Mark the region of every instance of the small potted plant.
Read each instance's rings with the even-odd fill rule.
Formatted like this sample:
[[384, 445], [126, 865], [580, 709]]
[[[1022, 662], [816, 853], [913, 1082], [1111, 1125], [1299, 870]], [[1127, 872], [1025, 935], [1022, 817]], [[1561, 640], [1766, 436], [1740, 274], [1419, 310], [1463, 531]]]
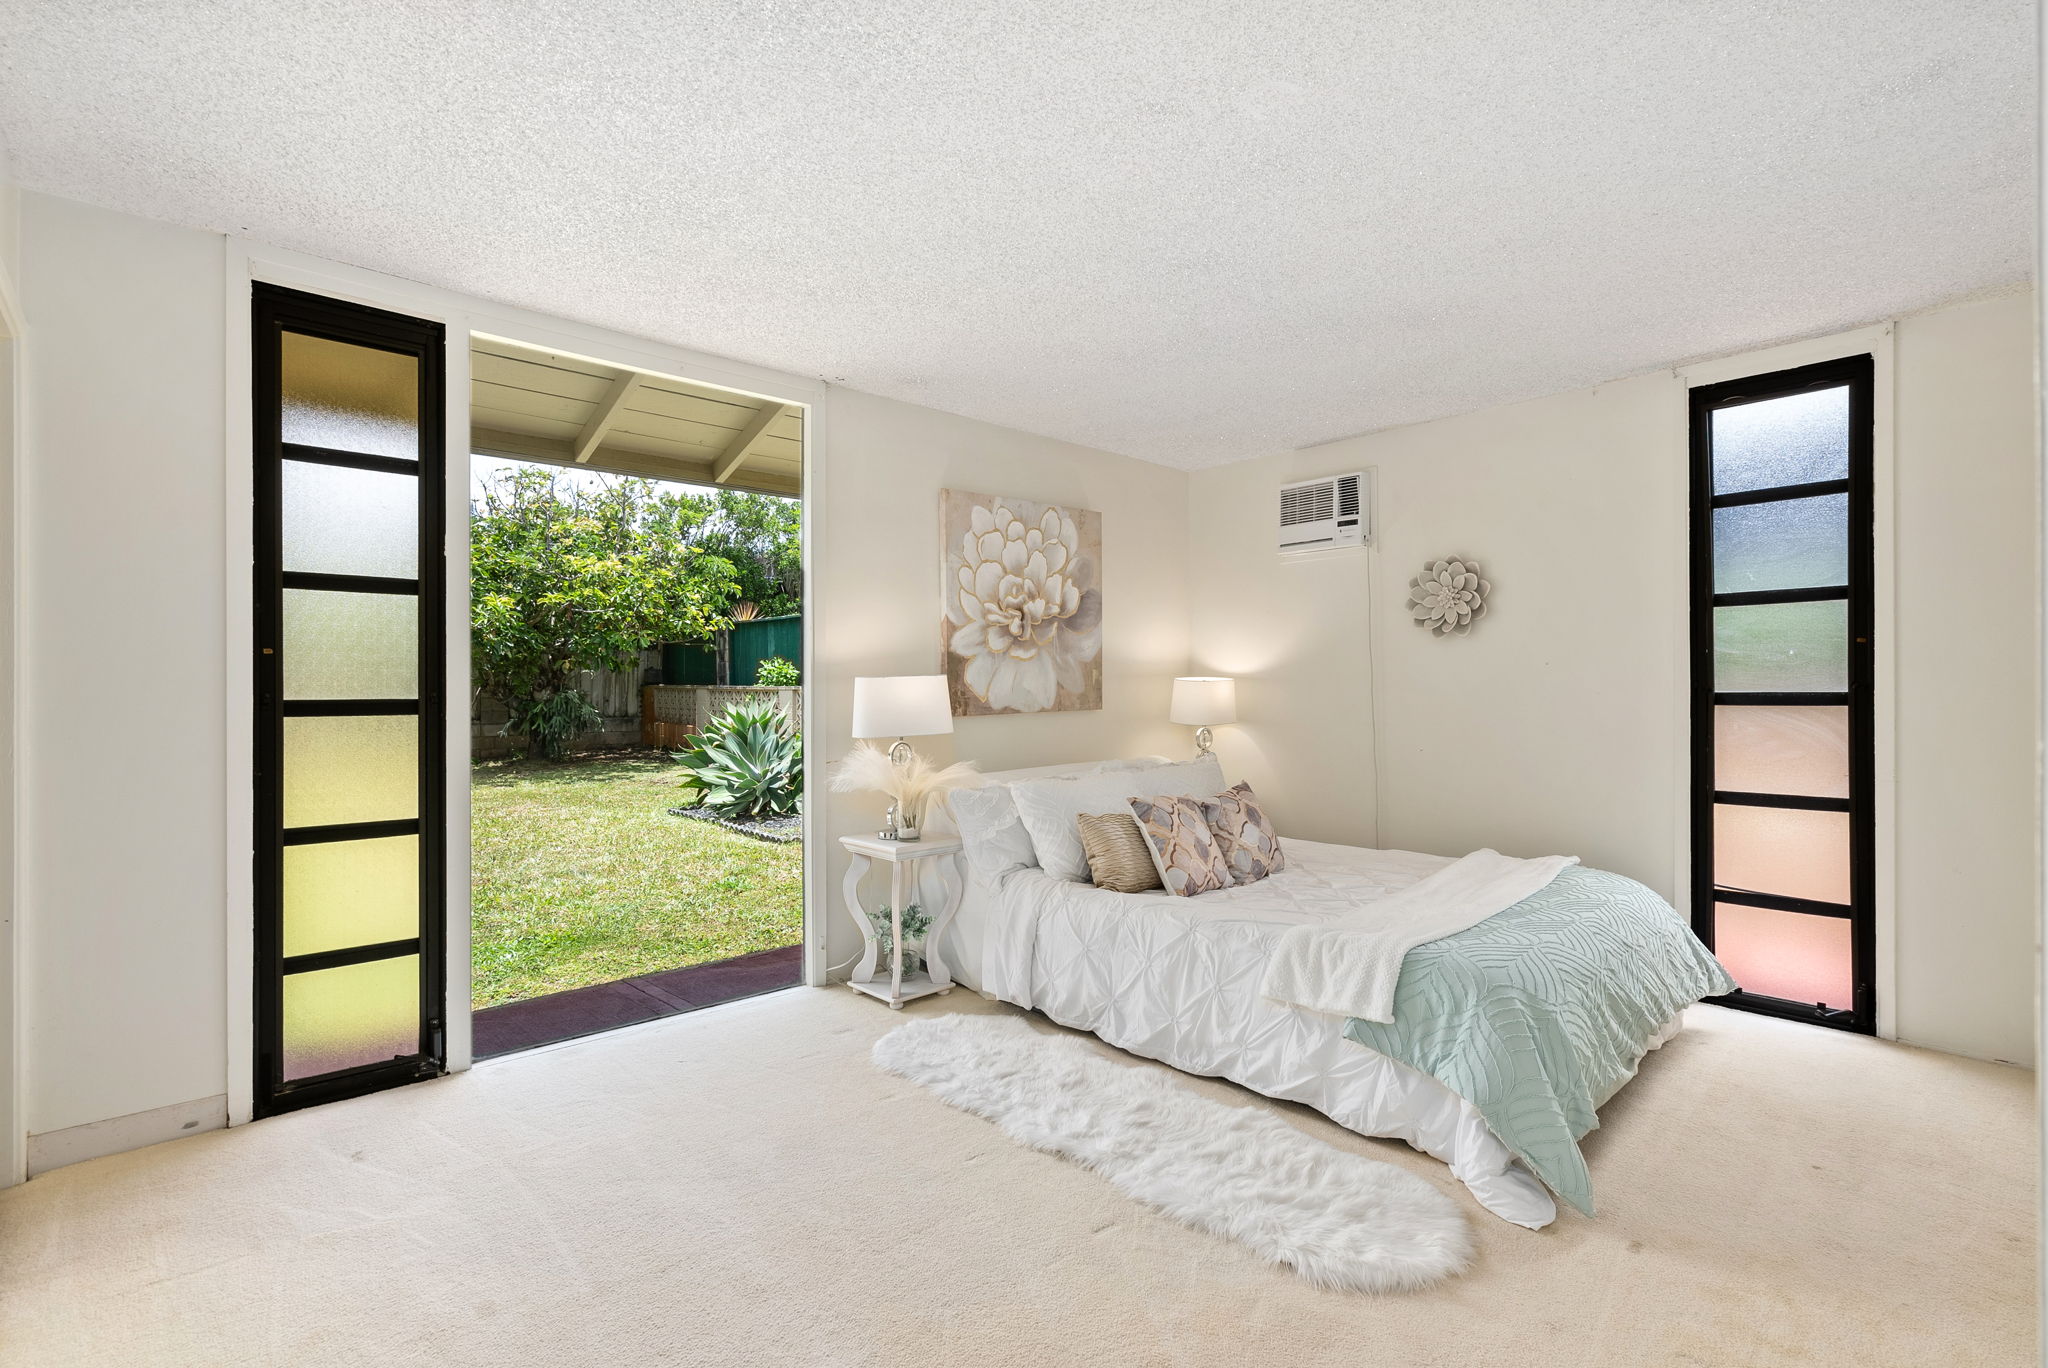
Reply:
[[[921, 970], [924, 965], [922, 950], [931, 919], [919, 904], [912, 903], [903, 909], [901, 920], [904, 943], [902, 971], [906, 977]], [[878, 943], [878, 964], [889, 964], [893, 951], [894, 933], [890, 906], [884, 905], [875, 909], [869, 916], [876, 930]]]

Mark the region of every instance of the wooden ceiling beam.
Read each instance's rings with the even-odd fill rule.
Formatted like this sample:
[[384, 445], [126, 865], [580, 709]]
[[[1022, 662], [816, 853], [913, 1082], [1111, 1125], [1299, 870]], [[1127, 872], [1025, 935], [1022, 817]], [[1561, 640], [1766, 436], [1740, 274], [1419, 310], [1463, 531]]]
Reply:
[[626, 402], [640, 385], [642, 377], [638, 371], [627, 371], [614, 382], [610, 390], [591, 416], [575, 443], [574, 458], [578, 464], [586, 464], [622, 411]]
[[765, 401], [748, 422], [735, 436], [714, 463], [713, 482], [724, 485], [745, 461], [751, 450], [764, 436], [769, 428], [790, 410], [790, 405]]
[[[714, 467], [707, 461], [695, 461], [682, 456], [669, 457], [624, 451], [605, 445], [582, 468], [709, 487]], [[473, 425], [470, 450], [479, 455], [577, 468], [572, 441]], [[729, 488], [793, 498], [801, 496], [801, 476], [795, 469], [785, 466], [772, 469], [751, 469], [722, 483]]]

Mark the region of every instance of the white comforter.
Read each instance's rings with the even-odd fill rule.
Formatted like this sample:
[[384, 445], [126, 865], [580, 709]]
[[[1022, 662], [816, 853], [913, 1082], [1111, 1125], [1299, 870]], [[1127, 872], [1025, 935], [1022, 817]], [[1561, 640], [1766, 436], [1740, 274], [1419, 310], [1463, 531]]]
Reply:
[[1003, 876], [999, 888], [972, 874], [945, 952], [963, 978], [989, 995], [1040, 1011], [1063, 1025], [1091, 1031], [1113, 1045], [1196, 1074], [1228, 1078], [1263, 1094], [1306, 1104], [1360, 1134], [1400, 1139], [1444, 1161], [1485, 1207], [1511, 1222], [1537, 1229], [1555, 1218], [1555, 1203], [1539, 1181], [1518, 1163], [1473, 1107], [1434, 1079], [1342, 1037], [1340, 1018], [1268, 1001], [1259, 990], [1275, 941], [1287, 927], [1326, 921], [1407, 886], [1453, 862], [1412, 852], [1379, 851], [1286, 839], [1287, 869], [1260, 883], [1190, 898], [1113, 893], [1025, 869]]
[[1266, 998], [1312, 1010], [1379, 1023], [1391, 1023], [1400, 973], [1408, 951], [1468, 929], [1542, 890], [1577, 858], [1556, 856], [1517, 860], [1483, 848], [1375, 901], [1358, 901], [1344, 914], [1322, 922], [1290, 926], [1274, 943], [1261, 990]]

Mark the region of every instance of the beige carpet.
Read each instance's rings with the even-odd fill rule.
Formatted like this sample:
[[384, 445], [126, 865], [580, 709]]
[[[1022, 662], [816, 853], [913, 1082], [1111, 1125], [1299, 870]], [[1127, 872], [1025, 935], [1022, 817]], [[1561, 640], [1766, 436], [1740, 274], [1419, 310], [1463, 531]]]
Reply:
[[[1459, 1196], [1481, 1239], [1475, 1271], [1428, 1294], [1382, 1298], [1320, 1293], [1231, 1245], [1134, 1206], [1084, 1170], [1013, 1146], [992, 1127], [870, 1067], [867, 1048], [898, 1017], [849, 991], [799, 989], [483, 1065], [471, 1074], [60, 1170], [0, 1195], [0, 1363], [56, 1365], [1248, 1364], [1493, 1365], [2015, 1365], [2031, 1361], [2035, 1254], [2031, 1074], [1704, 1007], [1611, 1106], [1588, 1145], [1602, 1213], [1531, 1234], [1485, 1215], [1437, 1164], [1393, 1143], [1361, 1140], [1295, 1107], [1281, 1110], [1304, 1130], [1405, 1167]], [[962, 991], [910, 1012], [995, 1009]], [[1224, 1084], [1190, 1084], [1239, 1105], [1272, 1106]]]

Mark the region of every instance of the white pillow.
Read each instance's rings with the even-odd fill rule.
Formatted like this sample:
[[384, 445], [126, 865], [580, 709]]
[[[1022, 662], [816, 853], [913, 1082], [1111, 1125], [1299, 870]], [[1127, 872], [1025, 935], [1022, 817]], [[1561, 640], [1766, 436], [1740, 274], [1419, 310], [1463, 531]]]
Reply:
[[1189, 761], [1057, 779], [1027, 781], [1009, 785], [1017, 812], [1035, 850], [1038, 865], [1053, 877], [1076, 882], [1089, 882], [1089, 870], [1075, 820], [1082, 813], [1125, 812], [1130, 798], [1157, 795], [1212, 795], [1225, 788], [1219, 761], [1212, 755]]
[[955, 790], [948, 795], [948, 804], [963, 844], [963, 853], [975, 870], [991, 882], [1012, 871], [1036, 866], [1036, 859], [1032, 840], [1021, 823], [1009, 785], [994, 785], [985, 787]]

